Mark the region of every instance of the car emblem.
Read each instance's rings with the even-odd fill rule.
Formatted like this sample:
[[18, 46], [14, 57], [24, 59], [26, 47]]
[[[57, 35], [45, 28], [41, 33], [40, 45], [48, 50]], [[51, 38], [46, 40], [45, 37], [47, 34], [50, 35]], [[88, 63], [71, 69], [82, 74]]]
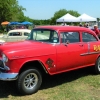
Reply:
[[49, 58], [48, 58], [46, 62], [46, 64], [47, 64], [49, 68], [53, 67], [53, 60]]

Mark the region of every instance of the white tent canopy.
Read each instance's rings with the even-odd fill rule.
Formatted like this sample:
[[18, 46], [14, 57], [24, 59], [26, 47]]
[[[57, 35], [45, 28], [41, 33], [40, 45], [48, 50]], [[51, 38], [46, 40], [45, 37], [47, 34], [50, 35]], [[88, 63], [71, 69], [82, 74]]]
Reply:
[[97, 21], [97, 19], [88, 15], [84, 13], [85, 14], [80, 15], [78, 18], [79, 22], [86, 22], [93, 21]]
[[56, 20], [56, 22], [78, 22], [79, 20], [75, 17], [71, 15], [68, 13], [67, 14]]

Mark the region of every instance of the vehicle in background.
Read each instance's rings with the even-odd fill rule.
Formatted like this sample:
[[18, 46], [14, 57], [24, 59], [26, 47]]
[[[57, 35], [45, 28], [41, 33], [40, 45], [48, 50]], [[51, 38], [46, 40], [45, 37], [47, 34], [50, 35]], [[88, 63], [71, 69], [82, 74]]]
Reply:
[[26, 29], [13, 29], [15, 30], [10, 30], [6, 35], [0, 36], [0, 42], [12, 42], [25, 40], [29, 35], [31, 31], [32, 30]]

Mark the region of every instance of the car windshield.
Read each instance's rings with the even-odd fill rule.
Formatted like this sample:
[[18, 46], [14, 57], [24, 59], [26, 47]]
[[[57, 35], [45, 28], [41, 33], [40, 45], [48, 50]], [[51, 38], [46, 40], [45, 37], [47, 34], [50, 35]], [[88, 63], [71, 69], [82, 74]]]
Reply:
[[53, 43], [58, 43], [59, 41], [58, 35], [56, 31], [47, 29], [33, 29], [31, 32], [31, 33], [27, 39], [27, 40], [31, 40], [44, 42]]

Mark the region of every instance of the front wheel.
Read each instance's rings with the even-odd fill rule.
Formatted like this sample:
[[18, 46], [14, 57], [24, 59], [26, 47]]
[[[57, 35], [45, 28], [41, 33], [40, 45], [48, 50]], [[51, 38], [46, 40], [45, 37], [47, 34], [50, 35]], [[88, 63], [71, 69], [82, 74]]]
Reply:
[[96, 62], [95, 66], [95, 70], [96, 74], [100, 74], [100, 57], [99, 57]]
[[37, 92], [40, 87], [42, 83], [42, 77], [40, 72], [38, 71], [40, 70], [34, 69], [28, 69], [24, 71], [19, 75], [19, 77], [17, 81], [17, 86], [20, 93], [25, 94], [29, 94], [27, 95]]

